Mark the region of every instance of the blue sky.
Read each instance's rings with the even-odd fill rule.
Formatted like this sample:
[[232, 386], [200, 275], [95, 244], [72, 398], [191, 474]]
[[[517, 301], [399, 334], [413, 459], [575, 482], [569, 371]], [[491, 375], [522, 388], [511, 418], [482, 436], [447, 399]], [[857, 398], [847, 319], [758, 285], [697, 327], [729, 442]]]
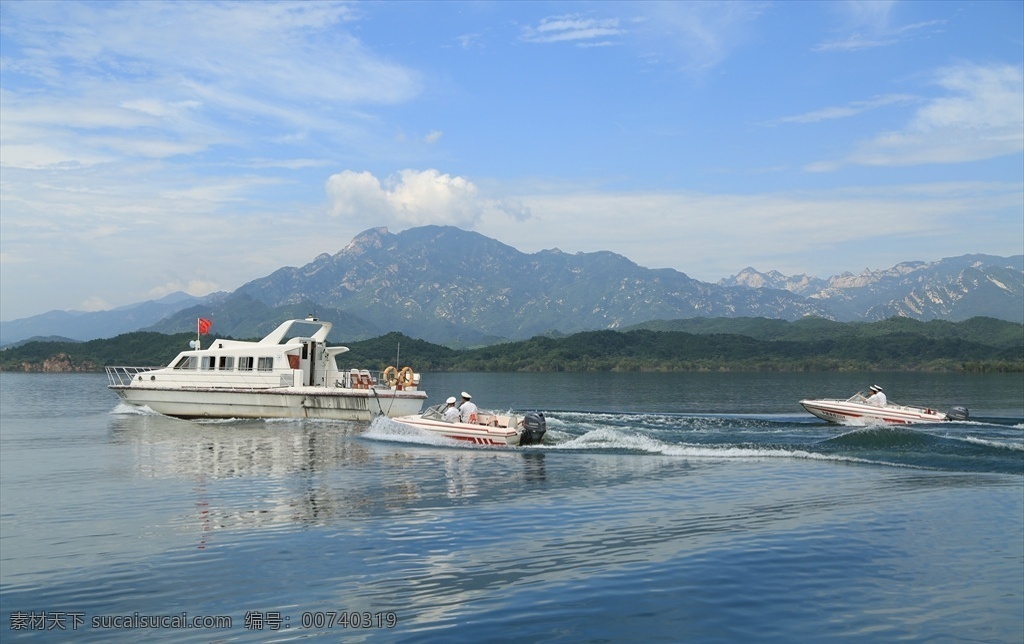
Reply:
[[1024, 2], [367, 2], [58, 2], [3, 0], [0, 4], [0, 319], [11, 320], [55, 309], [103, 310], [183, 290], [196, 295], [235, 288], [281, 267], [303, 265], [322, 253], [338, 253], [363, 229], [445, 224], [479, 232], [528, 253], [554, 247], [570, 253], [609, 250], [650, 268], [672, 268], [711, 283], [748, 267], [821, 277], [973, 253], [1024, 254]]

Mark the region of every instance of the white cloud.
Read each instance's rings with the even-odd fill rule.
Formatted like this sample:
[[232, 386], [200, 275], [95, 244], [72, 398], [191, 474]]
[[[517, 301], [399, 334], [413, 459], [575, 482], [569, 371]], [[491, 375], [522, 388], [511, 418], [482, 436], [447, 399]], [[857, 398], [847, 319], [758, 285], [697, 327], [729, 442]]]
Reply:
[[524, 204], [523, 200], [513, 197], [508, 197], [497, 200], [493, 205], [494, 210], [503, 214], [515, 221], [525, 221], [533, 217], [532, 209]]
[[280, 159], [268, 158], [256, 158], [249, 161], [248, 165], [251, 167], [264, 169], [269, 168], [280, 168], [292, 170], [302, 170], [312, 168], [326, 167], [330, 162], [323, 159], [299, 158], [284, 158]]
[[456, 177], [433, 170], [418, 172], [411, 170], [403, 170], [389, 181], [388, 189], [389, 201], [401, 219], [418, 225], [446, 220], [455, 225], [472, 227], [480, 213], [480, 207], [477, 201], [477, 188], [473, 183], [462, 177]]
[[170, 294], [180, 292], [184, 292], [197, 297], [206, 295], [217, 290], [220, 286], [216, 282], [203, 279], [192, 279], [186, 280], [177, 278], [153, 288], [147, 292], [147, 296], [151, 299], [158, 299]]
[[628, 44], [646, 60], [661, 62], [689, 72], [701, 72], [721, 64], [737, 49], [745, 45], [754, 22], [772, 5], [766, 2], [647, 2], [595, 5], [598, 9], [613, 8], [630, 12], [628, 17], [599, 17], [568, 14], [543, 18], [535, 25], [523, 27], [520, 39], [535, 43], [570, 43], [581, 48], [606, 47], [612, 45]]
[[426, 171], [404, 170], [382, 182], [368, 172], [345, 171], [333, 175], [328, 179], [326, 189], [332, 204], [331, 213], [345, 217], [386, 222], [401, 226], [415, 226], [429, 224], [446, 224], [472, 229], [482, 214], [483, 204], [478, 197], [478, 189], [472, 182], [462, 177], [456, 177], [431, 169]]
[[522, 39], [531, 42], [541, 43], [572, 42], [580, 44], [623, 34], [618, 18], [587, 18], [576, 15], [563, 15], [545, 18], [535, 27], [524, 27], [522, 34]]
[[112, 161], [115, 157], [68, 146], [45, 144], [21, 144], [4, 142], [0, 144], [0, 166], [7, 168], [36, 169], [43, 169], [63, 167], [78, 167], [91, 166]]
[[75, 308], [80, 311], [92, 312], [108, 310], [112, 308], [111, 303], [100, 297], [89, 297], [79, 303], [79, 305]]
[[331, 203], [331, 214], [348, 218], [363, 217], [370, 221], [388, 215], [390, 210], [387, 197], [379, 180], [369, 172], [355, 172], [346, 170], [329, 177], [326, 184], [326, 190]]
[[843, 12], [849, 25], [856, 28], [865, 28], [873, 32], [880, 32], [888, 30], [890, 13], [895, 4], [895, 0], [847, 0], [836, 5]]
[[382, 181], [369, 172], [342, 171], [331, 176], [326, 182], [331, 214], [347, 220], [362, 222], [373, 221], [397, 230], [407, 227], [434, 224], [455, 226], [466, 229], [477, 229], [484, 222], [500, 225], [511, 222], [523, 222], [534, 218], [533, 208], [518, 196], [507, 194], [509, 186], [493, 185], [491, 190], [504, 196], [493, 197], [485, 196], [478, 186], [467, 178], [443, 174], [434, 169], [419, 171], [407, 169], [393, 175]]
[[[267, 94], [349, 101], [392, 102], [408, 96], [410, 75], [404, 70], [370, 54], [340, 26], [356, 17], [352, 5], [334, 2], [193, 3], [183, 12], [177, 3], [144, 2], [130, 4], [67, 3], [56, 13], [28, 2], [12, 8], [23, 30], [17, 37], [22, 46], [16, 68], [45, 82], [70, 80], [63, 74], [53, 75], [63, 61], [73, 61], [82, 72], [72, 80], [71, 92], [85, 89], [88, 83], [108, 83], [99, 72], [107, 70], [129, 84], [144, 82], [151, 88], [164, 83], [165, 90], [189, 80], [201, 83], [216, 80], [234, 92], [241, 90], [256, 99]], [[175, 100], [149, 95], [130, 101], [171, 102]]]
[[897, 41], [891, 38], [881, 39], [869, 39], [859, 34], [854, 34], [841, 40], [836, 40], [824, 42], [817, 45], [812, 49], [815, 51], [825, 52], [832, 51], [855, 51], [888, 46], [893, 44]]
[[926, 132], [949, 128], [962, 129], [1013, 129], [1024, 137], [1024, 75], [1021, 68], [1008, 65], [993, 66], [961, 65], [940, 70], [936, 76], [936, 84], [949, 91], [952, 95], [936, 99], [919, 111], [910, 125], [910, 130]]
[[891, 94], [889, 95], [879, 96], [863, 101], [855, 101], [839, 106], [832, 106], [816, 110], [803, 114], [778, 119], [772, 124], [797, 123], [813, 123], [852, 117], [874, 109], [895, 105], [903, 105], [920, 100], [908, 94]]
[[750, 33], [758, 18], [771, 6], [767, 2], [674, 2], [638, 3], [634, 5], [641, 13], [634, 30], [638, 46], [660, 50], [670, 63], [689, 72], [704, 72], [721, 64], [735, 51], [747, 44]]
[[474, 33], [472, 34], [464, 34], [456, 37], [455, 40], [461, 49], [468, 50], [482, 47], [483, 35], [478, 33]]
[[853, 51], [890, 46], [945, 24], [945, 20], [931, 20], [903, 25], [892, 25], [892, 10], [896, 3], [891, 0], [849, 0], [845, 2], [835, 2], [824, 5], [835, 9], [839, 13], [842, 24], [839, 30], [845, 32], [845, 35], [816, 44], [811, 50], [819, 52]]
[[412, 71], [373, 54], [340, 26], [353, 19], [358, 10], [342, 2], [193, 3], [184, 12], [178, 3], [145, 2], [128, 4], [66, 3], [55, 13], [50, 3], [9, 3], [4, 6], [6, 24], [18, 26], [16, 45], [5, 51], [2, 117], [4, 133], [3, 165], [30, 168], [67, 165], [88, 165], [141, 158], [164, 158], [195, 153], [227, 145], [244, 146], [285, 138], [282, 129], [322, 139], [353, 137], [374, 125], [358, 107], [403, 103], [421, 92], [420, 80]]
[[[841, 159], [814, 161], [804, 169], [813, 172], [833, 171], [850, 164], [876, 166], [903, 166], [942, 163], [966, 163], [1021, 153], [1024, 149], [1024, 77], [1021, 68], [1007, 65], [988, 66], [965, 64], [938, 70], [933, 82], [945, 92], [942, 96], [916, 101], [923, 103], [902, 129], [882, 133], [857, 145], [856, 149]], [[853, 115], [853, 110], [829, 109], [783, 120], [794, 122], [809, 122], [832, 116]], [[909, 103], [912, 99], [896, 94], [898, 99], [889, 103]]]

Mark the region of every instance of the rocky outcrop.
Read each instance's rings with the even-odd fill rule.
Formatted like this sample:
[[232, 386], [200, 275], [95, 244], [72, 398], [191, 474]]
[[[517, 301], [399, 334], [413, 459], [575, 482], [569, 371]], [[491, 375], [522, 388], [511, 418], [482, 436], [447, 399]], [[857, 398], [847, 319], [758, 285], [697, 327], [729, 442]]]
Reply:
[[22, 362], [20, 371], [27, 372], [56, 373], [79, 372], [92, 372], [101, 371], [101, 369], [96, 363], [87, 360], [75, 362], [67, 353], [59, 353], [46, 359], [41, 363], [36, 363]]

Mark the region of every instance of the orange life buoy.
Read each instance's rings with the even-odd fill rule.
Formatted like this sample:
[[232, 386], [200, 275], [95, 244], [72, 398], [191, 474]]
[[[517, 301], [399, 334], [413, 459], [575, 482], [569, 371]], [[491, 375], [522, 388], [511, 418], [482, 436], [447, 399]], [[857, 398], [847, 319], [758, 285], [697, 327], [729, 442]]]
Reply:
[[414, 383], [414, 373], [410, 367], [407, 366], [402, 368], [398, 375], [398, 384], [399, 388], [406, 388], [412, 386]]

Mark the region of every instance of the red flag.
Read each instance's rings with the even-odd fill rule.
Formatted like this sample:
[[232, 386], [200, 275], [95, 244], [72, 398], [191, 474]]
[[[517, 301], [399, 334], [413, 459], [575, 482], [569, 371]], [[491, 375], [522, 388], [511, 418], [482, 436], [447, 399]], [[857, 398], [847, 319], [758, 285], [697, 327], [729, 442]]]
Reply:
[[198, 329], [200, 334], [207, 334], [212, 324], [211, 320], [203, 318], [198, 318]]

